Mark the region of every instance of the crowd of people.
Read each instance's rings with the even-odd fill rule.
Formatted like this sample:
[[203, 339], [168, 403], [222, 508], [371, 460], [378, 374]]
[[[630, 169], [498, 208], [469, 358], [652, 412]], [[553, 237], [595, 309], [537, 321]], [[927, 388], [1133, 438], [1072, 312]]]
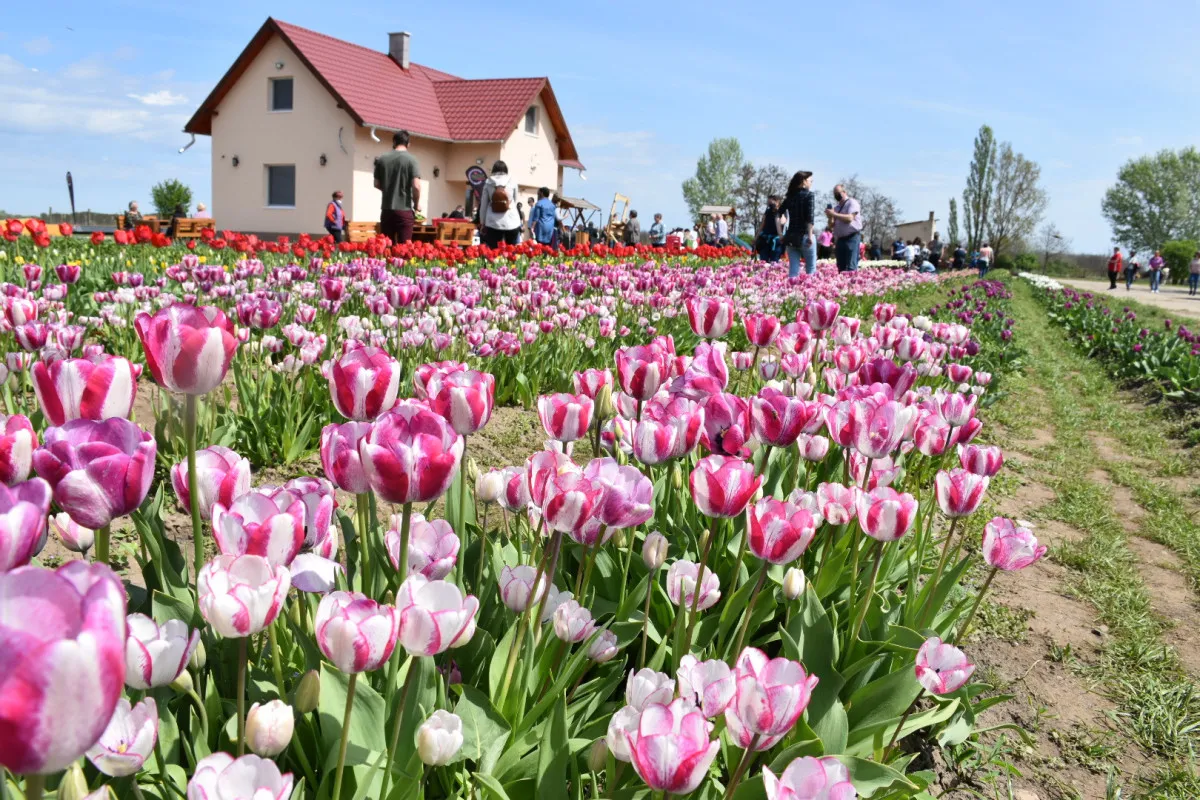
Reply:
[[[1159, 293], [1162, 283], [1169, 279], [1170, 270], [1160, 250], [1156, 250], [1144, 266], [1138, 258], [1135, 251], [1130, 250], [1127, 255], [1123, 255], [1119, 246], [1114, 246], [1112, 255], [1107, 262], [1107, 272], [1110, 283], [1109, 291], [1116, 290], [1118, 279], [1123, 276], [1126, 290], [1129, 291], [1137, 277], [1144, 275], [1148, 276], [1150, 293]], [[1195, 251], [1188, 267], [1188, 296], [1200, 296], [1200, 251]]]
[[[166, 232], [167, 236], [174, 237], [178, 219], [210, 219], [211, 215], [205, 203], [199, 202], [196, 206], [195, 214], [189, 218], [188, 206], [184, 204], [176, 204], [171, 215]], [[146, 218], [140, 211], [139, 204], [135, 199], [128, 203], [126, 211], [124, 212], [121, 226], [123, 230], [130, 231], [145, 223]]]

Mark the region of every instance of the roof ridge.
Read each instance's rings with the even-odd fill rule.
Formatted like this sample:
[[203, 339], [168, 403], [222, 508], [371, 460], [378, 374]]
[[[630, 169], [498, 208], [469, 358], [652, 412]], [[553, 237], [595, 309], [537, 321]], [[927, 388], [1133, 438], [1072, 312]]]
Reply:
[[[276, 24], [288, 29], [292, 29], [343, 45], [355, 48], [377, 56], [390, 59], [390, 55], [385, 52], [360, 44], [275, 18], [270, 17]], [[415, 67], [425, 72], [445, 76], [442, 80], [450, 79], [457, 80], [468, 80], [444, 71], [414, 62], [410, 62], [410, 68]]]

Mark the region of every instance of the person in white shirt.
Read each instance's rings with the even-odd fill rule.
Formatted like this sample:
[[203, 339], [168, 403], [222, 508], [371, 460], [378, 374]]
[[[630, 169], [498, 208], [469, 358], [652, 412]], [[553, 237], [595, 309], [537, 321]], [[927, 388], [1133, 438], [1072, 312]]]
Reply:
[[511, 245], [519, 244], [522, 222], [517, 206], [518, 186], [516, 180], [509, 176], [506, 163], [500, 159], [493, 164], [491, 173], [484, 186], [481, 201], [482, 244], [495, 249], [501, 242]]
[[716, 217], [716, 233], [717, 245], [723, 247], [728, 246], [729, 242], [729, 232], [728, 223], [720, 213]]

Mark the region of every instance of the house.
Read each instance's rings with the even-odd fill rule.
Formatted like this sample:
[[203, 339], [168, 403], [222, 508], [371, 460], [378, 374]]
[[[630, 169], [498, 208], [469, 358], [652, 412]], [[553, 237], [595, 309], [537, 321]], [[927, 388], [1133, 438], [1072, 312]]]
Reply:
[[212, 136], [212, 207], [219, 228], [264, 233], [322, 233], [323, 210], [334, 190], [342, 189], [347, 220], [379, 221], [381, 195], [373, 181], [373, 161], [391, 148], [392, 132], [403, 129], [411, 132], [410, 150], [418, 160], [424, 185], [418, 211], [428, 217], [439, 217], [464, 201], [467, 169], [477, 164], [490, 171], [493, 161], [503, 158], [521, 188], [521, 201], [535, 195], [541, 185], [561, 192], [564, 168], [584, 170], [548, 78], [466, 80], [410, 61], [410, 34], [389, 33], [387, 52], [380, 52], [269, 18], [185, 126], [185, 133]]
[[931, 210], [927, 219], [912, 222], [900, 223], [896, 225], [896, 236], [906, 242], [911, 241], [919, 236], [924, 243], [931, 241], [936, 230], [936, 223], [935, 214]]

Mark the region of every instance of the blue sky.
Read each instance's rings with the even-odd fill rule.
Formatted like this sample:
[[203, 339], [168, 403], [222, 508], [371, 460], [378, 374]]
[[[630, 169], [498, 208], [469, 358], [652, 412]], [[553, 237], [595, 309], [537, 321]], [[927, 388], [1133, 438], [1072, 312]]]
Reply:
[[687, 214], [679, 188], [711, 138], [736, 135], [750, 160], [813, 170], [820, 189], [852, 173], [896, 197], [907, 221], [935, 211], [944, 228], [949, 196], [960, 196], [975, 132], [983, 122], [1041, 166], [1050, 201], [1048, 215], [1081, 251], [1099, 252], [1109, 246], [1110, 232], [1100, 213], [1100, 199], [1124, 160], [1159, 149], [1194, 144], [1200, 131], [1200, 54], [1194, 40], [1200, 9], [1194, 2], [1152, 3], [1079, 2], [778, 4], [684, 3], [554, 3], [502, 6], [494, 3], [290, 2], [148, 3], [115, 0], [103, 3], [41, 3], [36, 10], [2, 15], [0, 43], [0, 209], [22, 213], [68, 208], [64, 174], [73, 171], [78, 207], [113, 211], [132, 199], [147, 201], [151, 184], [174, 176], [192, 185], [198, 200], [209, 194], [209, 145], [204, 137], [183, 156], [181, 127], [268, 15], [382, 50], [389, 30], [410, 30], [414, 61], [470, 78], [549, 75], [588, 174], [586, 183], [569, 171], [565, 193], [585, 196], [607, 209], [615, 190], [630, 195], [643, 215], [663, 211], [669, 224], [683, 223]]

